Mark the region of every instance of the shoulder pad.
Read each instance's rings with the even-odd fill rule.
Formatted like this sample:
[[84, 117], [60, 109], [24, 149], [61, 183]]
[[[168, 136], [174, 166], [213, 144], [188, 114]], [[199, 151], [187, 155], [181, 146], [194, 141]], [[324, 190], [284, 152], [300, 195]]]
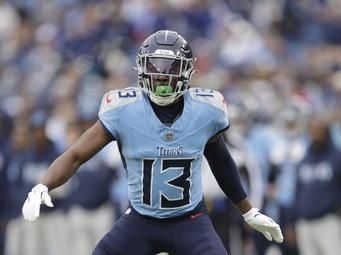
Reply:
[[107, 92], [103, 97], [100, 108], [99, 112], [100, 114], [106, 112], [110, 110], [115, 109], [134, 102], [141, 98], [142, 92], [140, 88], [132, 87], [128, 87], [124, 89], [114, 90]]
[[199, 101], [203, 102], [209, 105], [211, 105], [221, 110], [227, 115], [226, 102], [223, 95], [218, 91], [212, 89], [202, 88], [190, 88], [189, 91], [192, 98]]

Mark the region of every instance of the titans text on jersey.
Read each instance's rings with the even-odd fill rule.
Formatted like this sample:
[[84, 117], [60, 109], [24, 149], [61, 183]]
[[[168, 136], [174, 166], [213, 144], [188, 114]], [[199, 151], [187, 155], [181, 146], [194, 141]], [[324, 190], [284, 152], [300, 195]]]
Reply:
[[128, 183], [128, 195], [132, 207], [141, 214], [158, 218], [174, 217], [193, 210], [203, 198], [200, 169], [206, 143], [212, 137], [229, 126], [224, 97], [219, 92], [208, 89], [190, 89], [184, 93], [184, 108], [180, 117], [170, 126], [163, 124], [158, 118], [154, 112], [147, 96], [140, 88], [131, 88], [121, 90], [109, 91], [103, 98], [99, 113], [99, 118], [103, 125], [118, 142], [121, 152], [123, 163], [127, 171]]
[[160, 157], [165, 156], [181, 156], [183, 153], [183, 146], [179, 146], [175, 147], [157, 147], [158, 153]]

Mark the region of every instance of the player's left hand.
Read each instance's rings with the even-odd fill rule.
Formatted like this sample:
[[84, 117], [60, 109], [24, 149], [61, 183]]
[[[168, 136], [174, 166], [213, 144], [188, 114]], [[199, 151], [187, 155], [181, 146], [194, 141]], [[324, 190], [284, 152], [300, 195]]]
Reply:
[[245, 220], [248, 224], [251, 227], [260, 232], [270, 241], [274, 240], [278, 243], [282, 243], [283, 241], [283, 236], [280, 228], [278, 224], [275, 222], [269, 217], [263, 214], [258, 211], [258, 208], [251, 208], [247, 213], [243, 214], [243, 216]]

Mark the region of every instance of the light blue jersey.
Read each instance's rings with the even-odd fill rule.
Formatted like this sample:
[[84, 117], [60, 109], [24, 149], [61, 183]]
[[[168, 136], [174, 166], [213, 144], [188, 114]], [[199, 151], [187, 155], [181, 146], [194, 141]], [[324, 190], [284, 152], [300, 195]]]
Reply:
[[180, 117], [169, 127], [163, 124], [155, 114], [146, 94], [139, 88], [128, 88], [121, 90], [111, 91], [104, 95], [99, 113], [99, 119], [110, 133], [117, 139], [121, 151], [123, 163], [127, 171], [128, 183], [128, 195], [131, 205], [141, 214], [158, 218], [165, 218], [179, 216], [194, 209], [203, 198], [201, 182], [201, 164], [206, 143], [209, 139], [222, 130], [226, 129], [229, 125], [224, 97], [218, 92], [208, 89], [191, 89], [184, 94], [184, 108]]

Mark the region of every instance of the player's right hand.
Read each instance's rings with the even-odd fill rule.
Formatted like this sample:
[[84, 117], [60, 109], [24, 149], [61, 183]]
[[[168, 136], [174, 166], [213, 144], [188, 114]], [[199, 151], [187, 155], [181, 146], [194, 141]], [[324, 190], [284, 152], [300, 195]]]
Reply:
[[31, 222], [35, 221], [39, 217], [40, 211], [40, 206], [41, 204], [45, 204], [49, 207], [53, 207], [53, 205], [51, 201], [51, 198], [48, 193], [48, 189], [45, 185], [41, 184], [37, 184], [28, 194], [28, 196], [23, 206], [22, 211], [25, 220], [27, 220]]

